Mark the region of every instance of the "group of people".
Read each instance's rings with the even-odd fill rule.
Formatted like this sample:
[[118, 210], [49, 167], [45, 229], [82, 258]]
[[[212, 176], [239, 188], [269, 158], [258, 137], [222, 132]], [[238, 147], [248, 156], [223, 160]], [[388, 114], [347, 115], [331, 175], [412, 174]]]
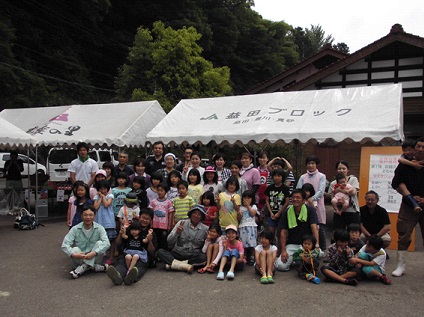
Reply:
[[[164, 154], [164, 143], [156, 142], [153, 146], [153, 156], [146, 160], [138, 158], [133, 163], [134, 171], [127, 165], [128, 155], [123, 152], [119, 154], [119, 163], [115, 168], [106, 162], [101, 171], [89, 162], [87, 144], [77, 144], [79, 156], [69, 169], [73, 183], [74, 200], [69, 203], [68, 224], [71, 228], [63, 242], [62, 248], [72, 259], [77, 267], [69, 273], [76, 279], [88, 270], [107, 272], [107, 276], [117, 285], [134, 283], [140, 279], [149, 267], [155, 267], [159, 261], [169, 270], [183, 270], [191, 274], [196, 267], [198, 273], [216, 273], [216, 280], [235, 279], [235, 272], [253, 264], [262, 284], [274, 283], [274, 271], [296, 270], [299, 276], [313, 283], [319, 283], [318, 271], [320, 259], [325, 256], [328, 262], [320, 269], [326, 281], [355, 285], [363, 277], [380, 280], [384, 284], [392, 283], [385, 273], [386, 248], [390, 243], [390, 221], [386, 210], [378, 205], [379, 194], [371, 190], [365, 194], [366, 205], [360, 207], [358, 201], [359, 183], [357, 178], [349, 173], [349, 164], [344, 161], [338, 161], [336, 179], [328, 186], [328, 193], [332, 198], [334, 235], [332, 243], [327, 249], [324, 196], [326, 188], [326, 176], [317, 170], [320, 162], [316, 156], [310, 156], [305, 159], [307, 171], [295, 182], [290, 163], [283, 158], [277, 157], [270, 160], [266, 151], [258, 154], [259, 167], [254, 167], [252, 154], [246, 152], [241, 155], [241, 159], [228, 162], [224, 154], [218, 153], [214, 155], [209, 166], [201, 167], [201, 154], [189, 147], [185, 149], [183, 163], [177, 164], [173, 153]], [[412, 230], [418, 222], [423, 226], [424, 186], [420, 186], [424, 161], [424, 139], [418, 139], [409, 155], [405, 147], [393, 180], [392, 186], [404, 196], [399, 214], [398, 227], [399, 240], [398, 265], [392, 276], [401, 276], [405, 271], [405, 251], [410, 244]]]

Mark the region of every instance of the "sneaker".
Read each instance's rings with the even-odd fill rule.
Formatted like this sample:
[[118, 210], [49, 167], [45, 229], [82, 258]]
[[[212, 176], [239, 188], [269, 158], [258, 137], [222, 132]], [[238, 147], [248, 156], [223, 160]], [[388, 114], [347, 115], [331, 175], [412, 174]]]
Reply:
[[235, 276], [234, 272], [230, 271], [228, 271], [226, 277], [228, 280], [233, 280]]
[[123, 283], [123, 279], [119, 272], [117, 271], [115, 267], [111, 266], [109, 266], [106, 272], [108, 277], [117, 285], [121, 285]]
[[217, 280], [224, 280], [224, 272], [218, 272], [218, 273], [216, 277]]
[[167, 264], [165, 264], [165, 269], [169, 271], [171, 270], [171, 265]]
[[379, 277], [380, 282], [381, 282], [386, 285], [390, 285], [392, 283], [390, 279], [384, 274], [383, 275]]
[[86, 272], [89, 267], [87, 264], [83, 263], [83, 264], [79, 266], [74, 270], [70, 272], [70, 275], [75, 279], [79, 277], [80, 276]]
[[261, 277], [260, 282], [262, 284], [268, 284], [268, 278], [266, 276], [262, 276], [264, 277]]
[[255, 262], [255, 261], [254, 257], [250, 257], [247, 263], [249, 266], [253, 266]]
[[98, 264], [94, 264], [94, 266], [92, 268], [93, 271], [98, 272], [102, 272], [106, 271], [106, 267], [102, 265]]
[[131, 285], [136, 279], [138, 275], [138, 269], [137, 267], [133, 267], [128, 273], [124, 279], [124, 283], [127, 285]]
[[358, 281], [354, 278], [350, 278], [346, 279], [344, 283], [347, 285], [356, 286], [358, 285]]
[[272, 276], [268, 276], [267, 278], [268, 284], [274, 284], [275, 282]]

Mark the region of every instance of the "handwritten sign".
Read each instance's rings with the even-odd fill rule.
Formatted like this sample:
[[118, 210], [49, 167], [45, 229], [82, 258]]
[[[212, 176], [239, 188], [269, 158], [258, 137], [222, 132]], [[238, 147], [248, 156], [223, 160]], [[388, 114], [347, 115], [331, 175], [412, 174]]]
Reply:
[[369, 181], [368, 190], [372, 190], [378, 193], [380, 197], [379, 204], [389, 212], [398, 212], [402, 197], [397, 191], [392, 188], [391, 184], [394, 174], [394, 172], [398, 164], [399, 155], [389, 155], [370, 155]]

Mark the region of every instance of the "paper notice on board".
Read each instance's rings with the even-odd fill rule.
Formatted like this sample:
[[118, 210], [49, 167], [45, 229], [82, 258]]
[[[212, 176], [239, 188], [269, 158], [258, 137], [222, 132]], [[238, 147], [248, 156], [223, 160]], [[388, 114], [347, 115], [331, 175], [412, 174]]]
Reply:
[[394, 172], [398, 164], [399, 155], [370, 155], [369, 185], [368, 188], [378, 193], [380, 198], [378, 204], [383, 207], [389, 212], [393, 212], [397, 213], [401, 204], [402, 196], [397, 191], [392, 188], [391, 183], [394, 176]]

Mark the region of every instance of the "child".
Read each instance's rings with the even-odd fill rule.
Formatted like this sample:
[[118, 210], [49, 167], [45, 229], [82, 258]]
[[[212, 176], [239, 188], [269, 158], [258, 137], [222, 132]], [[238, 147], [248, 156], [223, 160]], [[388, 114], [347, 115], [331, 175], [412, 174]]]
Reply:
[[[226, 239], [224, 241], [224, 251], [222, 256], [218, 274], [216, 278], [218, 280], [224, 280], [224, 274], [223, 270], [229, 261], [230, 267], [227, 273], [226, 278], [229, 280], [233, 280], [235, 276], [234, 271], [237, 270], [243, 270], [245, 262], [243, 245], [241, 241], [237, 239], [237, 227], [231, 224], [225, 228], [226, 235]], [[231, 177], [227, 182], [231, 179]]]
[[241, 198], [242, 193], [246, 190], [248, 189], [247, 182], [243, 179], [242, 179], [240, 175], [240, 171], [242, 170], [242, 164], [240, 161], [236, 160], [231, 162], [230, 171], [231, 171], [231, 175], [237, 178], [239, 185], [239, 190], [238, 188], [237, 193]]
[[[126, 229], [124, 228], [121, 229], [121, 236], [124, 241], [125, 247], [124, 252], [125, 260], [127, 268], [127, 273], [124, 279], [127, 278], [133, 281], [138, 274], [138, 270], [134, 267], [139, 260], [142, 262], [147, 263], [148, 258], [147, 255], [147, 251], [142, 247], [148, 242], [147, 238], [142, 238], [140, 234], [141, 230], [141, 225], [138, 221], [134, 221], [129, 228], [130, 233], [128, 236], [126, 233]], [[153, 229], [149, 229], [149, 234], [153, 233]]]
[[158, 172], [154, 172], [151, 176], [150, 181], [150, 186], [146, 191], [146, 192], [149, 202], [156, 198], [157, 198], [157, 185], [163, 182], [163, 178], [162, 174]]
[[68, 203], [67, 220], [67, 224], [70, 230], [71, 226], [72, 228], [72, 223], [74, 216], [76, 212], [76, 207], [74, 203], [76, 199], [76, 198], [73, 194], [70, 198], [69, 196]]
[[300, 276], [306, 277], [307, 280], [312, 282], [316, 284], [320, 284], [320, 279], [316, 275], [316, 270], [318, 269], [319, 265], [320, 252], [315, 248], [316, 242], [316, 238], [310, 235], [305, 235], [302, 240], [302, 246], [297, 250], [293, 253], [293, 266]]
[[[295, 179], [292, 171], [292, 167], [291, 165], [285, 158], [281, 157], [274, 157], [268, 164], [268, 168], [270, 169], [270, 173], [267, 182], [268, 186], [272, 184], [273, 182], [273, 171], [279, 169], [283, 169], [285, 172], [286, 179], [284, 180], [284, 184], [288, 187], [289, 187], [290, 194], [291, 194], [294, 188]], [[286, 171], [284, 168], [287, 167]]]
[[181, 178], [181, 173], [175, 169], [168, 174], [167, 182], [168, 186], [167, 199], [173, 201], [174, 198], [178, 196], [178, 192], [177, 185], [182, 179]]
[[215, 221], [218, 217], [218, 210], [216, 205], [215, 198], [214, 194], [210, 191], [206, 191], [201, 197], [200, 203], [204, 206], [206, 213], [206, 217], [203, 223], [208, 226], [215, 222]]
[[196, 151], [191, 153], [190, 158], [190, 164], [192, 165], [188, 165], [188, 164], [184, 166], [182, 175], [182, 179], [186, 181], [189, 181], [188, 176], [188, 174], [191, 169], [195, 169], [199, 171], [201, 182], [202, 186], [203, 185], [203, 181], [202, 177], [205, 169], [201, 166], [200, 165], [202, 161], [201, 160], [201, 153]]
[[75, 181], [73, 189], [73, 193], [75, 197], [74, 205], [76, 206], [75, 213], [74, 217], [72, 219], [72, 223], [71, 227], [72, 227], [82, 222], [82, 213], [86, 208], [87, 210], [88, 206], [93, 205], [93, 201], [90, 198], [88, 185], [81, 181]]
[[350, 202], [350, 196], [342, 192], [339, 192], [335, 193], [334, 189], [338, 188], [350, 190], [352, 186], [346, 182], [346, 177], [343, 173], [338, 173], [336, 176], [336, 183], [332, 192], [331, 193], [332, 198], [331, 202], [335, 213], [339, 215], [346, 211], [346, 210], [349, 206]]
[[195, 204], [193, 199], [191, 198], [193, 197], [188, 196], [188, 183], [185, 181], [180, 181], [177, 186], [179, 195], [175, 199], [174, 197], [173, 204], [175, 213], [174, 214], [174, 223], [173, 225], [174, 227], [179, 220], [183, 220], [188, 218], [187, 213], [193, 208]]
[[194, 199], [195, 204], [198, 204], [200, 200], [201, 196], [204, 192], [204, 189], [202, 184], [201, 183], [201, 179], [199, 171], [196, 169], [191, 169], [188, 173], [188, 184], [189, 182], [188, 191], [188, 195]]
[[133, 221], [133, 219], [138, 219], [140, 211], [140, 207], [139, 209], [136, 193], [131, 192], [126, 195], [125, 201], [125, 205], [121, 207], [119, 211], [117, 216], [121, 225], [121, 227], [128, 227]]
[[168, 250], [167, 238], [168, 234], [172, 229], [174, 221], [174, 217], [173, 215], [174, 209], [173, 204], [170, 200], [166, 198], [167, 189], [167, 185], [164, 183], [162, 183], [157, 186], [157, 190], [158, 198], [153, 199], [150, 203], [149, 208], [154, 212], [153, 222], [152, 226], [157, 237], [157, 242], [159, 250], [160, 249]]
[[228, 226], [232, 224], [237, 227], [242, 216], [240, 212], [241, 198], [237, 193], [239, 189], [239, 182], [236, 176], [231, 176], [227, 181], [225, 185], [226, 191], [219, 194], [219, 224], [223, 230]]
[[374, 234], [368, 239], [368, 243], [361, 248], [356, 256], [350, 260], [350, 262], [357, 265], [365, 276], [370, 279], [377, 278], [385, 285], [390, 285], [391, 281], [384, 273], [385, 271], [386, 253], [383, 247], [383, 240], [378, 235]]
[[116, 186], [115, 179], [113, 176], [114, 166], [112, 162], [108, 161], [108, 162], [103, 163], [102, 168], [106, 173], [106, 179], [109, 183], [112, 189], [113, 188]]
[[278, 249], [274, 242], [274, 233], [268, 231], [264, 231], [259, 234], [260, 244], [256, 246], [255, 251], [255, 262], [254, 269], [255, 267], [255, 272], [261, 276], [260, 280], [261, 284], [273, 284], [274, 282], [273, 276], [275, 272], [276, 268], [275, 262], [276, 262], [277, 253]]
[[211, 224], [208, 231], [206, 240], [201, 252], [206, 253], [207, 259], [205, 267], [198, 269], [198, 273], [202, 274], [206, 272], [213, 273], [215, 268], [220, 260], [224, 250], [222, 238], [221, 236], [222, 232], [221, 227], [217, 224]]
[[266, 206], [266, 198], [265, 191], [267, 187], [267, 180], [269, 176], [269, 170], [267, 165], [268, 161], [268, 156], [267, 152], [263, 151], [262, 151], [258, 153], [258, 160], [260, 165], [257, 168], [260, 174], [261, 178], [260, 185], [258, 191], [259, 198], [258, 205], [258, 209], [259, 211], [263, 211], [265, 206]]
[[361, 231], [361, 225], [356, 223], [352, 223], [348, 225], [348, 230], [350, 238], [348, 246], [351, 248], [354, 253], [355, 254], [359, 253], [357, 252], [366, 244], [360, 239]]
[[267, 187], [265, 192], [266, 198], [266, 206], [269, 211], [268, 220], [268, 227], [271, 232], [275, 233], [277, 227], [282, 213], [286, 209], [289, 204], [289, 188], [283, 184], [285, 176], [285, 172], [281, 169], [276, 169], [278, 170], [273, 171], [273, 177], [274, 183]]
[[149, 202], [147, 196], [147, 194], [145, 188], [145, 178], [140, 176], [136, 176], [133, 178], [132, 185], [132, 192], [136, 194], [139, 207], [141, 208], [145, 208], [148, 206]]
[[[113, 205], [115, 217], [117, 217], [118, 214], [121, 208], [125, 205], [125, 201], [127, 194], [131, 192], [132, 190], [131, 188], [127, 187], [128, 178], [126, 173], [124, 172], [119, 172], [116, 179], [118, 186], [112, 189], [112, 193], [114, 197], [113, 201]], [[115, 218], [117, 219], [119, 224], [119, 219]], [[119, 225], [117, 231], [119, 231]]]
[[[397, 161], [401, 164], [411, 166], [418, 170], [424, 166], [424, 162], [414, 160], [415, 150], [415, 146], [416, 142], [410, 139], [406, 139], [402, 144], [402, 149], [403, 153]], [[416, 213], [421, 213], [422, 209], [412, 195], [403, 182], [399, 186], [398, 191], [411, 206], [413, 206]]]
[[90, 199], [94, 200], [94, 198], [97, 194], [98, 190], [97, 190], [99, 182], [106, 179], [107, 174], [106, 173], [104, 170], [101, 169], [96, 172], [94, 181], [93, 185], [90, 189]]
[[242, 214], [241, 220], [239, 226], [239, 237], [242, 242], [245, 249], [245, 257], [247, 260], [249, 265], [254, 265], [254, 249], [257, 245], [257, 225], [255, 219], [256, 214], [257, 216], [257, 208], [255, 204], [254, 205], [255, 197], [253, 190], [246, 190], [242, 195], [242, 204], [240, 207], [240, 211]]
[[307, 183], [302, 186], [302, 191], [303, 189], [306, 194], [306, 200], [305, 204], [306, 204], [316, 209], [318, 203], [311, 198], [315, 195], [315, 190], [312, 184], [308, 183]]
[[203, 175], [203, 179], [204, 183], [203, 188], [204, 186], [204, 192], [210, 191], [216, 196], [214, 197], [218, 197], [220, 190], [219, 191], [218, 179], [218, 175], [214, 167], [212, 166], [207, 166]]
[[113, 199], [113, 195], [110, 191], [110, 183], [105, 179], [96, 184], [97, 188], [97, 193], [94, 197], [94, 206], [97, 211], [94, 221], [101, 225], [105, 228], [110, 244], [110, 250], [109, 259], [105, 261], [107, 265], [111, 265], [114, 261], [115, 247], [115, 241], [117, 236], [115, 220], [112, 203]]
[[348, 247], [349, 239], [349, 234], [346, 230], [340, 229], [335, 231], [334, 236], [335, 243], [331, 244], [328, 249], [328, 253], [329, 263], [321, 268], [322, 272], [326, 278], [325, 281], [328, 282], [332, 282], [333, 281], [348, 285], [356, 286], [358, 282], [355, 278], [357, 274], [356, 272], [352, 270], [352, 266], [350, 265], [349, 260], [353, 258], [353, 251]]

